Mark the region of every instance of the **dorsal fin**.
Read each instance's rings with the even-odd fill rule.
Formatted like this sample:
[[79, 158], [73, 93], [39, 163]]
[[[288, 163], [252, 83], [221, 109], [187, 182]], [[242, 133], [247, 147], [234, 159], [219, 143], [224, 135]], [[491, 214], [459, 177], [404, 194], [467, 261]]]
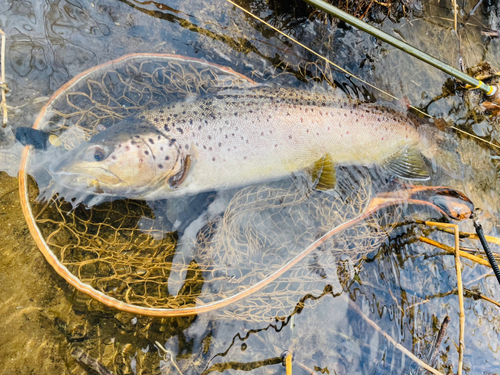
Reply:
[[424, 181], [430, 179], [425, 162], [420, 152], [413, 148], [406, 148], [386, 159], [384, 166], [383, 166], [387, 172], [403, 179], [418, 180]]
[[336, 172], [335, 165], [332, 159], [331, 155], [327, 154], [312, 164], [308, 169], [312, 179], [313, 187], [318, 190], [330, 190], [335, 188], [336, 182]]

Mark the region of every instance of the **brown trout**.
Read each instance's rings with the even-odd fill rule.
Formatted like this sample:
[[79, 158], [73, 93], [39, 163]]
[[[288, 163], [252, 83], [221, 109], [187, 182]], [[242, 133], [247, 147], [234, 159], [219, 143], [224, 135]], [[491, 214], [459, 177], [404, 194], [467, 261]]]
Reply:
[[[291, 89], [256, 89], [222, 93], [208, 97], [173, 103], [162, 108], [147, 111], [113, 125], [77, 147], [49, 167], [54, 179], [65, 187], [93, 194], [152, 200], [236, 187], [283, 178], [294, 173], [304, 172], [317, 189], [327, 190], [335, 187], [335, 165], [380, 165], [391, 174], [405, 179], [424, 180], [429, 178], [422, 156], [445, 159], [448, 166], [457, 164], [457, 153], [439, 150], [434, 139], [439, 131], [428, 125], [421, 125], [395, 110], [369, 104], [360, 104], [330, 96]], [[432, 137], [422, 135], [431, 128]]]

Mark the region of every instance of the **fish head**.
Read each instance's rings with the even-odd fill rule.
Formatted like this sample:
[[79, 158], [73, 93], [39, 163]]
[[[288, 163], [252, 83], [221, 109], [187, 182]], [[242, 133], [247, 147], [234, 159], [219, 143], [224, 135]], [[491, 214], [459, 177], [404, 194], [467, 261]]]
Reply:
[[170, 139], [166, 134], [144, 120], [134, 117], [122, 121], [93, 136], [88, 142], [84, 142], [68, 152], [50, 165], [49, 170], [54, 180], [65, 187], [95, 195], [118, 196], [128, 198], [140, 198], [167, 182], [169, 178], [177, 173], [180, 167], [180, 150], [174, 140]]

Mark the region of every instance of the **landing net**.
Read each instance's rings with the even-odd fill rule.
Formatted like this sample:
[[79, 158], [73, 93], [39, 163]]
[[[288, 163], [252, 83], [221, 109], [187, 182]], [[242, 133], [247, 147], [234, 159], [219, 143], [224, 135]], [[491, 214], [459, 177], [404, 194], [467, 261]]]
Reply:
[[[209, 207], [223, 207], [215, 215], [204, 215], [199, 229], [191, 236], [182, 236], [152, 227], [147, 231], [142, 224], [146, 220], [155, 220], [157, 214], [145, 202], [132, 200], [104, 201], [74, 197], [67, 191], [55, 191], [43, 160], [65, 149], [70, 149], [105, 128], [142, 110], [187, 97], [234, 88], [247, 88], [255, 85], [253, 81], [231, 70], [202, 61], [176, 56], [147, 54], [130, 56], [99, 66], [76, 77], [58, 91], [44, 108], [35, 123], [35, 127], [58, 136], [62, 145], [40, 155], [26, 149], [22, 162], [20, 183], [23, 209], [32, 233], [43, 254], [56, 271], [74, 287], [109, 306], [144, 315], [167, 316], [189, 315], [213, 310], [222, 316], [248, 320], [283, 319], [298, 309], [306, 296], [319, 296], [326, 290], [339, 294], [353, 277], [360, 257], [378, 249], [387, 236], [390, 226], [383, 226], [380, 218], [372, 217], [339, 233], [323, 243], [294, 265], [284, 269], [309, 246], [330, 230], [361, 215], [370, 201], [372, 181], [367, 172], [339, 170], [339, 193], [310, 191], [297, 180], [289, 180], [253, 186], [212, 195]], [[45, 201], [40, 200], [40, 190]]]

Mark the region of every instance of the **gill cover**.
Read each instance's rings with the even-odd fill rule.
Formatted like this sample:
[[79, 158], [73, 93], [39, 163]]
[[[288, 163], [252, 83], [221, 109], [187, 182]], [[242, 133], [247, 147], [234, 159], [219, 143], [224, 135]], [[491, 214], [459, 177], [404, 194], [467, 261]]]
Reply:
[[139, 198], [150, 193], [162, 185], [172, 175], [178, 174], [180, 151], [175, 142], [165, 134], [149, 123], [136, 117], [133, 117], [122, 121], [93, 136], [89, 142], [84, 142], [51, 164], [49, 170], [56, 182], [68, 188], [93, 194], [100, 194], [110, 196], [119, 196], [127, 198]]

